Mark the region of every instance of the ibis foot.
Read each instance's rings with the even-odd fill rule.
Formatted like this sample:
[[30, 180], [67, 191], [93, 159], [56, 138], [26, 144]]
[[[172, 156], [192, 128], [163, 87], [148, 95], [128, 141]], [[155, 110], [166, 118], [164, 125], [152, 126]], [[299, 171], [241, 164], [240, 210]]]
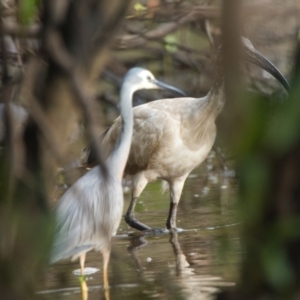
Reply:
[[130, 226], [140, 231], [151, 230], [151, 227], [148, 226], [144, 224], [139, 221], [138, 220], [133, 214], [126, 214], [125, 217], [125, 222]]

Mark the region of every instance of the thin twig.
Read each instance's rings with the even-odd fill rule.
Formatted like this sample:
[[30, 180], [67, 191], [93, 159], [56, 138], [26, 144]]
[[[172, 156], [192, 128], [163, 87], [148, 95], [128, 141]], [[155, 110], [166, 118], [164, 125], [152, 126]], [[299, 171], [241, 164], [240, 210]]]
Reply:
[[41, 25], [36, 23], [26, 27], [18, 24], [14, 22], [8, 21], [3, 21], [3, 33], [7, 35], [18, 36], [35, 37], [39, 37], [41, 33]]
[[38, 126], [42, 134], [42, 136], [45, 141], [48, 145], [50, 150], [60, 164], [63, 165], [64, 161], [63, 160], [63, 153], [55, 138], [55, 134], [53, 130], [52, 131], [52, 126], [43, 110], [40, 105], [37, 99], [32, 95], [28, 96], [28, 100], [30, 108], [30, 114], [33, 119]]
[[83, 87], [83, 83], [85, 83], [86, 79], [75, 63], [65, 47], [61, 35], [56, 31], [52, 30], [48, 34], [48, 43], [47, 45], [49, 53], [54, 61], [67, 73], [70, 79], [71, 86], [78, 104], [82, 109], [84, 117], [85, 118], [89, 136], [90, 136], [91, 142], [93, 146], [96, 151], [97, 159], [100, 166], [105, 177], [107, 175], [107, 171], [101, 151], [101, 146], [95, 124], [96, 124], [96, 117], [94, 113], [92, 103], [96, 97], [90, 93]]

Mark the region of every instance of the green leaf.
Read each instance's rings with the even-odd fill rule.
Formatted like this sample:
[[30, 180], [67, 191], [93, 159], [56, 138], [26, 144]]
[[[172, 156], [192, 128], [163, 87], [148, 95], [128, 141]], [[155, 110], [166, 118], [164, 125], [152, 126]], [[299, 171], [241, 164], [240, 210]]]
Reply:
[[137, 12], [142, 11], [148, 10], [146, 9], [148, 8], [143, 5], [139, 3], [136, 3], [134, 6], [134, 8]]
[[26, 25], [30, 24], [33, 20], [35, 18], [38, 7], [39, 1], [37, 0], [22, 0], [18, 3], [20, 3], [19, 9], [20, 13], [19, 17], [20, 17], [21, 22]]
[[174, 45], [178, 43], [178, 41], [177, 36], [173, 34], [171, 34], [167, 35], [164, 39], [165, 43], [166, 43], [165, 48], [169, 53], [175, 53], [178, 49], [176, 45]]

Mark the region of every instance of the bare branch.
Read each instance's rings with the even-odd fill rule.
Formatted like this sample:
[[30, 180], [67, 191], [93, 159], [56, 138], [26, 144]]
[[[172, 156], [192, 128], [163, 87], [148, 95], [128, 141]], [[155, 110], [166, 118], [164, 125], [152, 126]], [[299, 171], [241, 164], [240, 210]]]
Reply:
[[2, 33], [6, 35], [18, 36], [35, 37], [39, 37], [41, 33], [41, 25], [36, 23], [29, 26], [28, 27], [22, 26], [14, 22], [8, 21], [3, 21], [3, 24]]
[[60, 34], [53, 30], [47, 34], [49, 35], [48, 39], [49, 42], [47, 46], [49, 53], [54, 61], [67, 73], [70, 79], [72, 89], [76, 98], [77, 102], [81, 108], [83, 112], [86, 121], [89, 137], [90, 135], [91, 142], [96, 151], [97, 158], [103, 172], [106, 174], [107, 172], [103, 157], [101, 154], [101, 146], [96, 129], [96, 117], [94, 113], [92, 103], [96, 97], [90, 93], [85, 89], [84, 85], [87, 81], [85, 77], [76, 65], [71, 56], [67, 51], [63, 44], [62, 38]]

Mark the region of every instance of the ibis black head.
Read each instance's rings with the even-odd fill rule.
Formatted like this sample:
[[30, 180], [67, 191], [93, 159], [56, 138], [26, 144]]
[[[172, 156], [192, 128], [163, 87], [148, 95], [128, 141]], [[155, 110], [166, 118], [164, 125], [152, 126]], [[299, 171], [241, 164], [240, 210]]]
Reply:
[[245, 59], [249, 62], [254, 64], [260, 67], [272, 75], [283, 85], [287, 92], [289, 92], [290, 88], [290, 86], [287, 80], [275, 66], [265, 57], [259, 52], [255, 49], [251, 42], [246, 38], [242, 37], [242, 44], [244, 49], [243, 50], [245, 54]]

